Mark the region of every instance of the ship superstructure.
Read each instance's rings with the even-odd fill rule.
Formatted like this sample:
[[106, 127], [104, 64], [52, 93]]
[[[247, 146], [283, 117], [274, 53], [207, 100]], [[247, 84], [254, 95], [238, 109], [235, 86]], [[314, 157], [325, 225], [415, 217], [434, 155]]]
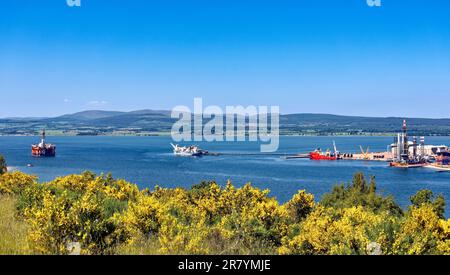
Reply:
[[196, 145], [186, 146], [180, 146], [177, 144], [172, 144], [171, 142], [171, 144], [173, 148], [173, 152], [175, 155], [184, 156], [200, 156], [208, 154], [208, 151], [203, 150], [197, 146]]

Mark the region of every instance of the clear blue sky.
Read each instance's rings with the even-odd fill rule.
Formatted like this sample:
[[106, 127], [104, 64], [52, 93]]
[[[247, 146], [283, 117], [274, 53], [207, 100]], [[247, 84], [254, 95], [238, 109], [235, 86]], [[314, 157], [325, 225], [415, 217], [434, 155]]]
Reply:
[[205, 104], [226, 105], [279, 105], [282, 113], [307, 112], [377, 116], [450, 117], [450, 0], [383, 0], [381, 8], [369, 8], [364, 0], [298, 0], [294, 1], [234, 0], [163, 0], [159, 1], [83, 0], [81, 8], [69, 8], [64, 0], [1, 0], [0, 7], [0, 117], [21, 116], [50, 116], [90, 109], [120, 110], [153, 109], [169, 109], [180, 104], [192, 106], [194, 97], [202, 96]]

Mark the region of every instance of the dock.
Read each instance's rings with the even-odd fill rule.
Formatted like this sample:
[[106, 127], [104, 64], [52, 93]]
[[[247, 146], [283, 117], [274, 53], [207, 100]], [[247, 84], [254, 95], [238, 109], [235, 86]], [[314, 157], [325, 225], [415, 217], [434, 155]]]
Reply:
[[226, 153], [214, 152], [208, 152], [208, 153], [204, 155], [209, 156], [271, 156], [284, 157], [288, 157], [288, 154], [286, 153], [232, 153], [224, 152]]
[[[389, 152], [376, 152], [378, 153], [360, 154], [354, 154], [350, 153], [346, 154], [341, 154], [337, 160], [347, 160], [368, 161], [380, 161], [387, 162], [392, 161], [392, 154]], [[289, 159], [303, 159], [310, 158], [310, 154], [294, 154], [296, 155], [292, 155], [284, 156], [283, 158], [288, 160]]]
[[[286, 160], [301, 159], [308, 159], [322, 161], [339, 161], [343, 160], [354, 161], [373, 161], [389, 163], [389, 167], [408, 168], [430, 167], [442, 171], [449, 171], [450, 149], [444, 145], [439, 146], [429, 145], [425, 145], [425, 137], [420, 137], [420, 144], [417, 137], [413, 137], [411, 142], [408, 138], [406, 120], [403, 120], [402, 133], [399, 133], [392, 144], [388, 145], [386, 151], [371, 152], [369, 147], [365, 148], [361, 145], [359, 146], [360, 152], [356, 153], [346, 153], [338, 150], [335, 141], [333, 141], [333, 150], [328, 149], [324, 151], [318, 148], [309, 153], [276, 153], [250, 152], [246, 153], [236, 152], [212, 152], [200, 150], [203, 153], [198, 156], [258, 156], [279, 157]], [[172, 145], [176, 149], [182, 149], [187, 147], [179, 147]], [[199, 148], [195, 146], [190, 146], [193, 148]]]

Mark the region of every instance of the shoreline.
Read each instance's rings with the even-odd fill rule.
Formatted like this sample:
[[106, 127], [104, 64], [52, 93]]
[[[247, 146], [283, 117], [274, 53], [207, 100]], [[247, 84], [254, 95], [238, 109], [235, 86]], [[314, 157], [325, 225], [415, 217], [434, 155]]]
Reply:
[[[394, 137], [398, 134], [394, 133], [378, 133], [370, 134], [329, 134], [325, 135], [303, 134], [279, 134], [278, 137]], [[169, 137], [172, 135], [169, 133], [164, 133], [160, 134], [112, 134], [90, 135], [84, 135], [86, 134], [78, 135], [74, 134], [74, 135], [70, 134], [66, 135], [52, 134], [47, 134], [46, 137]], [[23, 134], [7, 135], [9, 134], [0, 134], [0, 137], [38, 137], [41, 135], [37, 134], [31, 135]], [[425, 137], [450, 137], [450, 135], [439, 135], [425, 135]], [[241, 137], [244, 135], [236, 135], [236, 137]]]

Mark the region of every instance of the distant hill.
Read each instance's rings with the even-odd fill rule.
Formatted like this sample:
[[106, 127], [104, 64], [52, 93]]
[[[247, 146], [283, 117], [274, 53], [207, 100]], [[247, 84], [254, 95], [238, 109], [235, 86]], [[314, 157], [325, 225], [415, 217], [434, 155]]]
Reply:
[[89, 120], [98, 119], [116, 116], [124, 113], [125, 112], [112, 111], [92, 110], [87, 110], [89, 111], [85, 111], [72, 114], [69, 114], [54, 118], [54, 119], [58, 120], [71, 120], [69, 119], [78, 120], [85, 120], [85, 121]]
[[[62, 135], [140, 135], [157, 134], [170, 131], [173, 124], [176, 120], [170, 117], [170, 111], [162, 110], [142, 110], [127, 112], [92, 110], [50, 118], [8, 118], [0, 119], [0, 135], [28, 135], [35, 134], [45, 128], [49, 134]], [[302, 113], [300, 114], [288, 114], [280, 116], [280, 133], [285, 134], [318, 135], [325, 135], [336, 134], [343, 135], [347, 134], [354, 135], [391, 134], [400, 131], [403, 119], [399, 117], [377, 117], [345, 116], [326, 114], [318, 114]], [[408, 122], [408, 129], [412, 135], [450, 135], [450, 119], [406, 118]]]
[[349, 116], [344, 116], [325, 114], [291, 114], [287, 115], [282, 115], [280, 118], [281, 129], [295, 131], [312, 130], [322, 134], [331, 133], [336, 133], [347, 132], [352, 134], [363, 133], [394, 133], [400, 131], [404, 119], [407, 119], [409, 133], [419, 135], [428, 135], [432, 134], [439, 135], [450, 135], [450, 119], [437, 119], [415, 118], [387, 117], [371, 117]]

